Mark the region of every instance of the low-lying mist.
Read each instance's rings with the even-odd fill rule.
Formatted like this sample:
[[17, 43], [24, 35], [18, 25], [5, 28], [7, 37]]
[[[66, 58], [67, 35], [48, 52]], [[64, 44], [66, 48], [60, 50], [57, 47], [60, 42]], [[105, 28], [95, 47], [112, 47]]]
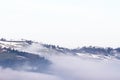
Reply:
[[48, 74], [40, 73], [31, 72], [19, 71], [12, 70], [8, 68], [9, 69], [4, 69], [0, 68], [0, 80], [62, 80], [60, 79], [56, 76]]
[[[120, 80], [120, 61], [118, 60], [103, 60], [80, 58], [80, 57], [64, 55], [58, 56], [52, 55], [52, 56], [48, 58], [52, 63], [49, 68], [47, 72], [45, 73], [28, 72], [24, 71], [16, 71], [8, 68], [6, 69], [0, 68], [0, 80]], [[43, 69], [44, 71], [44, 68]]]
[[80, 57], [72, 56], [54, 56], [50, 59], [53, 61], [53, 66], [52, 64], [51, 68], [54, 74], [56, 74], [65, 80], [119, 80], [120, 78], [120, 71], [119, 66], [120, 68], [120, 62], [116, 60], [112, 61], [113, 60], [105, 60], [89, 59], [81, 59]]

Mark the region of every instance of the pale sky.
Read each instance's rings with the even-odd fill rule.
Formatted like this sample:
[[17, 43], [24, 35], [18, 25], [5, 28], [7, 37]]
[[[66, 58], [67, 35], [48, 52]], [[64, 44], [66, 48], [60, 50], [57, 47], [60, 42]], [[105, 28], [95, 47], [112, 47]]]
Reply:
[[97, 46], [101, 46], [105, 47], [109, 46], [114, 47], [120, 47], [120, 0], [0, 0], [0, 37], [2, 37], [10, 39], [19, 39], [23, 38], [24, 39], [29, 39], [45, 43], [60, 45], [60, 46], [67, 47], [89, 46], [90, 45]]

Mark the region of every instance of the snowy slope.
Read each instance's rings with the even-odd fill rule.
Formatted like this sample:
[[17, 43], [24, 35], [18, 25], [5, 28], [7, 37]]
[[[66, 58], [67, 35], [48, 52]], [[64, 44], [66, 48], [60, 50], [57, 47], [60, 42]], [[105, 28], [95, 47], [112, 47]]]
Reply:
[[3, 49], [3, 47], [8, 48], [9, 48], [21, 51], [26, 52], [37, 54], [42, 55], [40, 56], [52, 55], [57, 54], [58, 55], [63, 53], [59, 51], [56, 51], [58, 50], [51, 48], [53, 47], [49, 48], [44, 45], [44, 44], [36, 42], [32, 42], [32, 40], [30, 44], [30, 41], [24, 40], [20, 40], [22, 41], [0, 41], [0, 45]]
[[65, 48], [53, 45], [50, 45], [41, 43], [35, 42], [28, 40], [12, 41], [4, 40], [6, 41], [0, 40], [0, 46], [2, 47], [14, 49], [20, 51], [31, 53], [40, 55], [41, 56], [47, 57], [53, 55], [71, 55], [87, 58], [102, 59], [120, 59], [120, 50], [118, 47], [117, 49], [109, 48], [93, 47], [89, 46], [91, 47], [84, 47], [80, 48], [72, 49]]

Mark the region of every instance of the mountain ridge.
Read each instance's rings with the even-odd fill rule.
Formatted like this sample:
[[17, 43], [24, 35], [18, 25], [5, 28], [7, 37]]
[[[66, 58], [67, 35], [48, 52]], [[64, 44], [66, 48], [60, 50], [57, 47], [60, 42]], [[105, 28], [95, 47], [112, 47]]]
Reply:
[[92, 57], [95, 56], [99, 58], [103, 57], [105, 58], [109, 58], [109, 59], [111, 58], [120, 59], [120, 49], [119, 47], [117, 48], [106, 47], [106, 48], [101, 47], [91, 46], [86, 47], [86, 46], [80, 48], [76, 48], [72, 49], [61, 47], [57, 45], [56, 47], [56, 45], [46, 44], [41, 43], [32, 41], [33, 40], [12, 40], [0, 39], [0, 46], [4, 48], [4, 47], [7, 48], [15, 49], [16, 50], [30, 53], [34, 53], [44, 57], [50, 55], [48, 56], [53, 55], [61, 55], [63, 54], [79, 56], [82, 54], [88, 55]]

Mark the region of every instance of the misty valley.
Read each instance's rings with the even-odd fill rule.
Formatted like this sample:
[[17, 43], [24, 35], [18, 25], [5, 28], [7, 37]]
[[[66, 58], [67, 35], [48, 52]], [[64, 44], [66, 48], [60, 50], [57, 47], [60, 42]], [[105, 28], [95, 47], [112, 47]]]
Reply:
[[1, 39], [0, 42], [0, 80], [119, 80], [120, 78], [120, 68], [119, 70], [120, 64], [120, 48], [116, 48], [114, 49], [110, 47], [105, 48], [99, 47], [91, 47], [93, 46], [79, 48], [71, 49], [57, 46], [53, 45], [36, 42], [29, 40], [18, 40], [20, 41], [14, 40], [7, 40]]

